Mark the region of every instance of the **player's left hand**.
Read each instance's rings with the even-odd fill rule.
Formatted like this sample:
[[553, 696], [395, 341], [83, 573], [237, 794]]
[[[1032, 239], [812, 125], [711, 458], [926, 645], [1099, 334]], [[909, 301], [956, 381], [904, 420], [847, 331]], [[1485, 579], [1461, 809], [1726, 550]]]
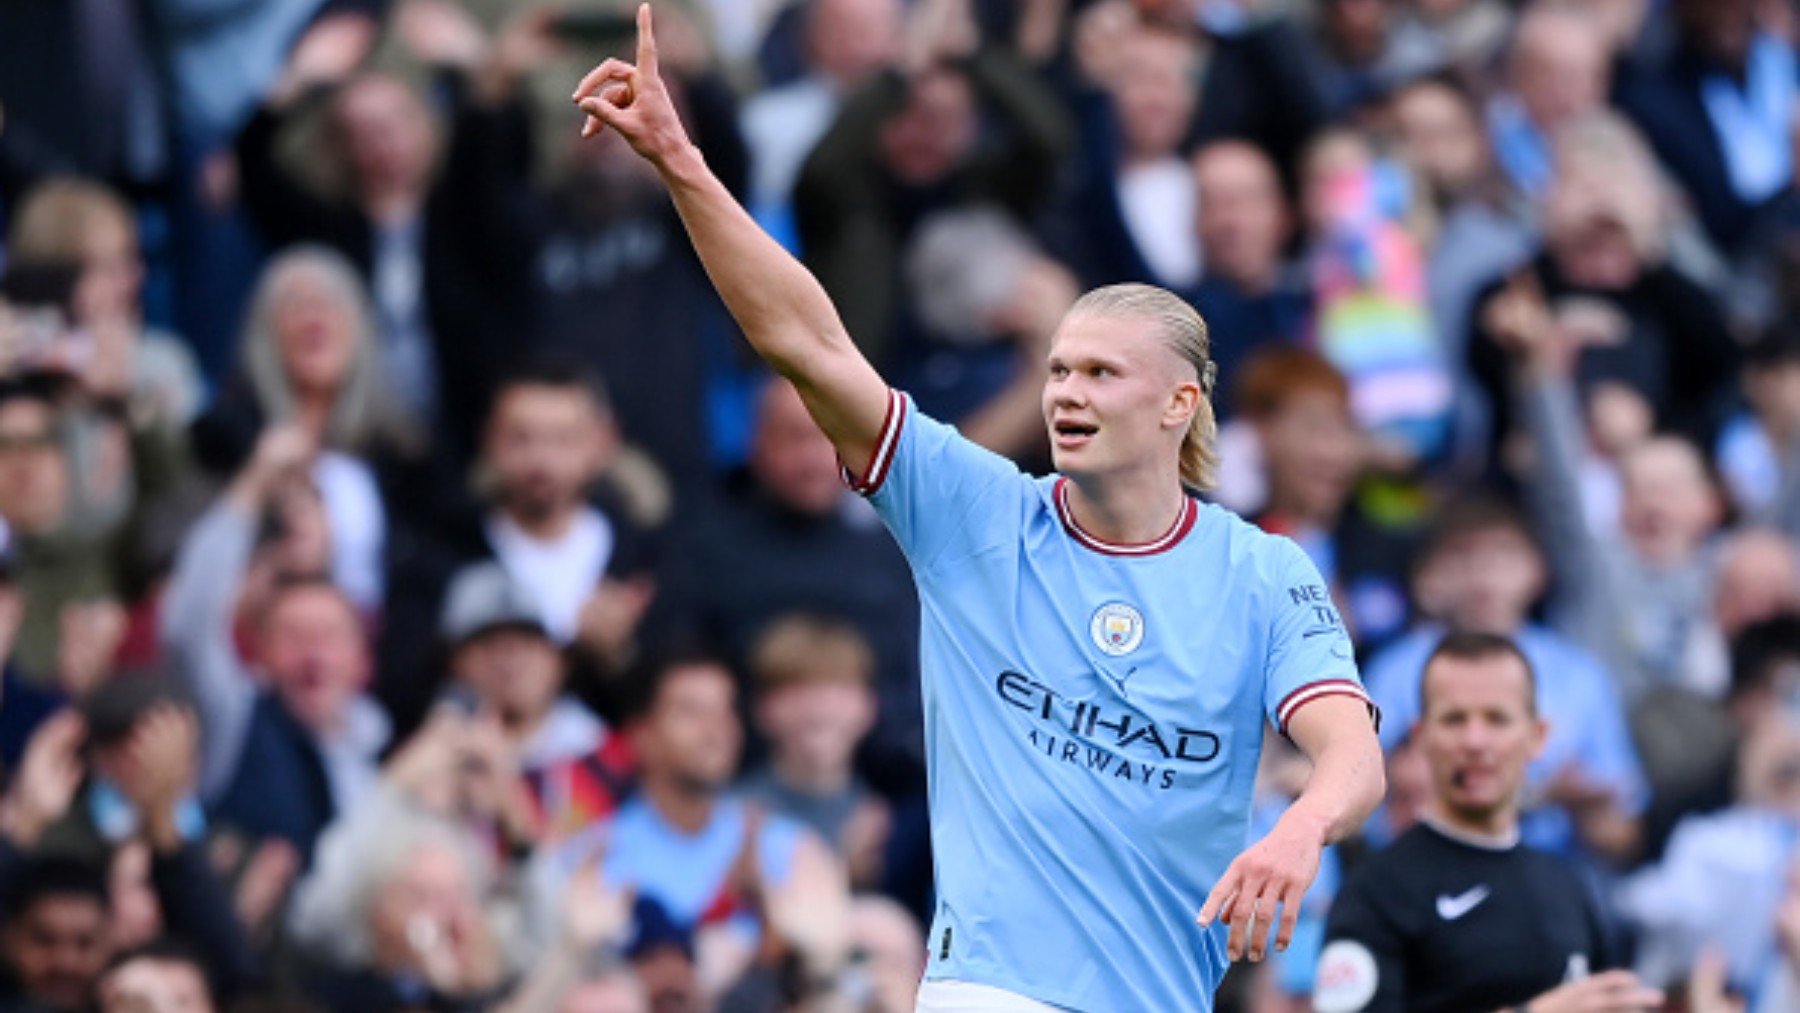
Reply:
[[1229, 867], [1209, 895], [1197, 917], [1200, 925], [1209, 927], [1216, 919], [1231, 926], [1227, 947], [1228, 959], [1259, 961], [1266, 955], [1270, 925], [1275, 923], [1277, 905], [1280, 909], [1279, 930], [1275, 939], [1276, 951], [1285, 951], [1291, 939], [1303, 897], [1318, 873], [1323, 847], [1321, 834], [1298, 820], [1285, 816], [1267, 836], [1240, 855]]

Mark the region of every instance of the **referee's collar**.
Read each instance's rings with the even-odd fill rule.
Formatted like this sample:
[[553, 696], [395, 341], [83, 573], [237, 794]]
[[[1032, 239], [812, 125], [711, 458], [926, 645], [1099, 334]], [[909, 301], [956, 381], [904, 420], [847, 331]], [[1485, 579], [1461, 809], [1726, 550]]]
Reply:
[[1053, 496], [1057, 513], [1065, 529], [1073, 539], [1087, 549], [1108, 555], [1136, 557], [1154, 555], [1169, 550], [1178, 544], [1195, 525], [1199, 511], [1198, 501], [1194, 497], [1184, 494], [1181, 512], [1169, 528], [1161, 535], [1147, 542], [1137, 543], [1124, 543], [1109, 541], [1089, 533], [1079, 525], [1069, 502], [1069, 479], [1060, 475], [1056, 480]]
[[1521, 840], [1520, 830], [1516, 824], [1509, 833], [1502, 835], [1492, 835], [1478, 834], [1450, 827], [1430, 814], [1420, 815], [1420, 822], [1432, 831], [1454, 842], [1478, 849], [1497, 852], [1508, 851], [1518, 846]]

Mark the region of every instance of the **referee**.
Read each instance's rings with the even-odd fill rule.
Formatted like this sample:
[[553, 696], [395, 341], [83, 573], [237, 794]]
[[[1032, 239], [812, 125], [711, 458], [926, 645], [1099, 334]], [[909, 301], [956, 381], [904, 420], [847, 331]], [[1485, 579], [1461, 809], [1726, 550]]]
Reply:
[[1438, 645], [1425, 666], [1415, 741], [1431, 771], [1432, 798], [1423, 821], [1359, 867], [1333, 905], [1315, 984], [1315, 1013], [1486, 1013], [1497, 1010], [1530, 1013], [1633, 1013], [1661, 1008], [1662, 993], [1643, 986], [1629, 970], [1605, 971], [1607, 956], [1600, 919], [1590, 893], [1574, 872], [1557, 859], [1519, 844], [1519, 800], [1528, 765], [1544, 745], [1548, 725], [1537, 714], [1535, 676], [1526, 658], [1509, 639], [1489, 634], [1453, 632]]

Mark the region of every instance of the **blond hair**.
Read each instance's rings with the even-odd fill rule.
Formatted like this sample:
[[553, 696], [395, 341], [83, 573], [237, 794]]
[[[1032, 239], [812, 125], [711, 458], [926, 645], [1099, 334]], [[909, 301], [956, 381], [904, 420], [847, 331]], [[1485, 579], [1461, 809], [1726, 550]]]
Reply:
[[133, 245], [137, 242], [136, 224], [128, 205], [113, 190], [99, 183], [77, 178], [66, 177], [47, 180], [29, 191], [18, 206], [7, 237], [7, 245], [13, 257], [22, 262], [80, 264], [87, 259], [87, 244], [96, 229], [111, 225], [123, 231]]
[[804, 613], [791, 613], [772, 621], [758, 637], [750, 653], [750, 668], [763, 691], [793, 685], [839, 682], [867, 685], [873, 677], [875, 658], [865, 638], [852, 626], [842, 621]]
[[1180, 447], [1179, 464], [1182, 484], [1199, 491], [1208, 491], [1216, 486], [1219, 461], [1215, 445], [1218, 427], [1212, 400], [1218, 370], [1210, 354], [1210, 335], [1205, 321], [1193, 306], [1170, 291], [1146, 284], [1118, 284], [1095, 289], [1082, 296], [1069, 311], [1068, 317], [1093, 316], [1141, 320], [1155, 324], [1164, 343], [1192, 367], [1201, 392]]

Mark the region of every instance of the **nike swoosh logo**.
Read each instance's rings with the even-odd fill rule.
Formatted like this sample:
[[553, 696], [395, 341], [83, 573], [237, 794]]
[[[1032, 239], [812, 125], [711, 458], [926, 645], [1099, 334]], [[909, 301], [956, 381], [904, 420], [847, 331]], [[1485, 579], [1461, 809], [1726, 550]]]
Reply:
[[1444, 921], [1454, 921], [1460, 919], [1482, 903], [1490, 896], [1490, 888], [1486, 885], [1479, 885], [1457, 895], [1439, 895], [1436, 899], [1436, 908], [1439, 915]]

